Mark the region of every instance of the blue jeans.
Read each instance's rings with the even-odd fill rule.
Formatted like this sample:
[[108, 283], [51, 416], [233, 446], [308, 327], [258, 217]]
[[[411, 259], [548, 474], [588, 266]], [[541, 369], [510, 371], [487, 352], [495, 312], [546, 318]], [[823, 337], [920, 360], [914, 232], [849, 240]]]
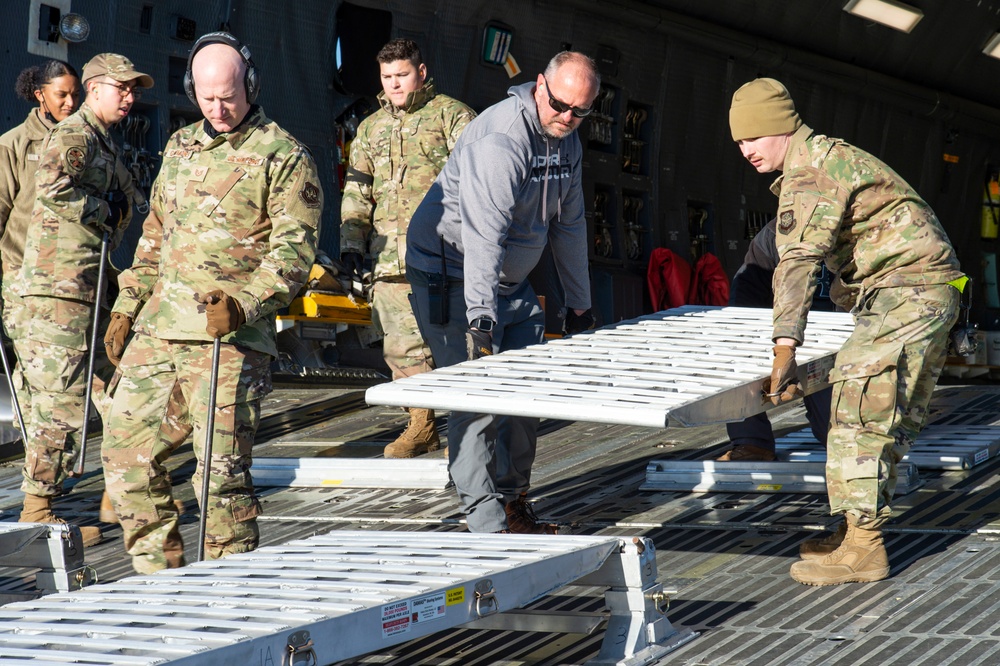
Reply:
[[[530, 475], [536, 452], [538, 419], [453, 411], [448, 420], [449, 470], [459, 496], [461, 510], [466, 514], [469, 532], [495, 532], [507, 528], [505, 504], [527, 491], [530, 485]], [[421, 334], [431, 350], [437, 368], [442, 368], [468, 360], [466, 345], [467, 320], [463, 281], [455, 279], [448, 280], [449, 319], [443, 324], [430, 323], [429, 274], [408, 266], [407, 277], [411, 286], [411, 302]], [[497, 322], [492, 335], [494, 353], [521, 348], [542, 342], [544, 334], [544, 314], [530, 284], [525, 280], [509, 296], [498, 295]]]

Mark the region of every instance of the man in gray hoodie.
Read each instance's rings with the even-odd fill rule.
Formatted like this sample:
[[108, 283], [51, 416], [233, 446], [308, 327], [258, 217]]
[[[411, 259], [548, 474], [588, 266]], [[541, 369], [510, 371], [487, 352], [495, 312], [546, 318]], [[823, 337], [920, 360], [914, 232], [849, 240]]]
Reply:
[[[565, 294], [567, 310], [565, 330], [569, 335], [593, 327], [588, 272], [588, 240], [581, 183], [582, 147], [576, 131], [600, 90], [600, 79], [594, 61], [579, 52], [563, 52], [555, 56], [536, 81], [511, 87], [505, 100], [488, 108], [465, 128], [447, 163], [411, 219], [407, 240], [407, 279], [411, 282], [414, 314], [438, 368], [543, 341], [545, 315], [527, 278], [549, 243]], [[537, 419], [452, 411], [448, 424], [449, 467], [470, 532], [555, 533], [555, 526], [539, 524], [526, 499], [536, 447]]]

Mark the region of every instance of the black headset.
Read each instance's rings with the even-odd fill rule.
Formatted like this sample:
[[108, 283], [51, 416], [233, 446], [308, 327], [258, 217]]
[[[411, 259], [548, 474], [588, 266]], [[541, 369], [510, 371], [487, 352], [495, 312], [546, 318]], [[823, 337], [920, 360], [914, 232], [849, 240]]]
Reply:
[[218, 43], [225, 44], [231, 47], [239, 53], [245, 64], [244, 84], [248, 103], [253, 104], [258, 96], [260, 88], [260, 80], [249, 50], [245, 45], [241, 44], [237, 38], [228, 32], [219, 31], [206, 34], [199, 38], [191, 48], [187, 62], [186, 70], [183, 79], [183, 87], [188, 98], [197, 106], [197, 102], [192, 71], [192, 64], [195, 54], [203, 47], [209, 44]]

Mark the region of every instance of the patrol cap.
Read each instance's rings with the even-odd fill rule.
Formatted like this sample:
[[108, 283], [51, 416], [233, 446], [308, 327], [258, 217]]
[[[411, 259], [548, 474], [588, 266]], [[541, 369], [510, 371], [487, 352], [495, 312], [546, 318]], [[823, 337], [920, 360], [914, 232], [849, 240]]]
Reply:
[[730, 125], [734, 141], [769, 136], [779, 136], [796, 131], [803, 123], [785, 86], [777, 80], [770, 78], [758, 78], [740, 87], [733, 95], [730, 113]]
[[152, 88], [154, 84], [153, 78], [147, 74], [136, 71], [132, 62], [127, 58], [121, 55], [113, 53], [103, 53], [93, 57], [83, 68], [82, 80], [85, 82], [93, 77], [106, 76], [116, 81], [123, 82], [137, 80], [136, 86], [144, 88]]

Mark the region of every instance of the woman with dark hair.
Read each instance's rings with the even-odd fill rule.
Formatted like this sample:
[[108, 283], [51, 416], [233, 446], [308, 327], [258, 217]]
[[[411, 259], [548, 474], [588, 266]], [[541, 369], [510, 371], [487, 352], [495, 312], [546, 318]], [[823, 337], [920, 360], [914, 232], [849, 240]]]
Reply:
[[[19, 276], [22, 267], [26, 238], [36, 197], [35, 176], [44, 142], [50, 129], [73, 113], [78, 107], [81, 88], [79, 76], [72, 66], [60, 60], [49, 60], [44, 63], [26, 68], [18, 75], [15, 85], [16, 95], [36, 105], [23, 123], [0, 136], [0, 265], [2, 269], [2, 286], [0, 292], [3, 301], [2, 324], [7, 338], [15, 342], [23, 336], [28, 316], [21, 293]], [[18, 363], [11, 370], [20, 405], [31, 405], [30, 397]], [[80, 527], [85, 545], [100, 540], [100, 530], [96, 527]], [[26, 461], [37, 473], [51, 462], [39, 459]], [[34, 516], [30, 520], [49, 522]]]

